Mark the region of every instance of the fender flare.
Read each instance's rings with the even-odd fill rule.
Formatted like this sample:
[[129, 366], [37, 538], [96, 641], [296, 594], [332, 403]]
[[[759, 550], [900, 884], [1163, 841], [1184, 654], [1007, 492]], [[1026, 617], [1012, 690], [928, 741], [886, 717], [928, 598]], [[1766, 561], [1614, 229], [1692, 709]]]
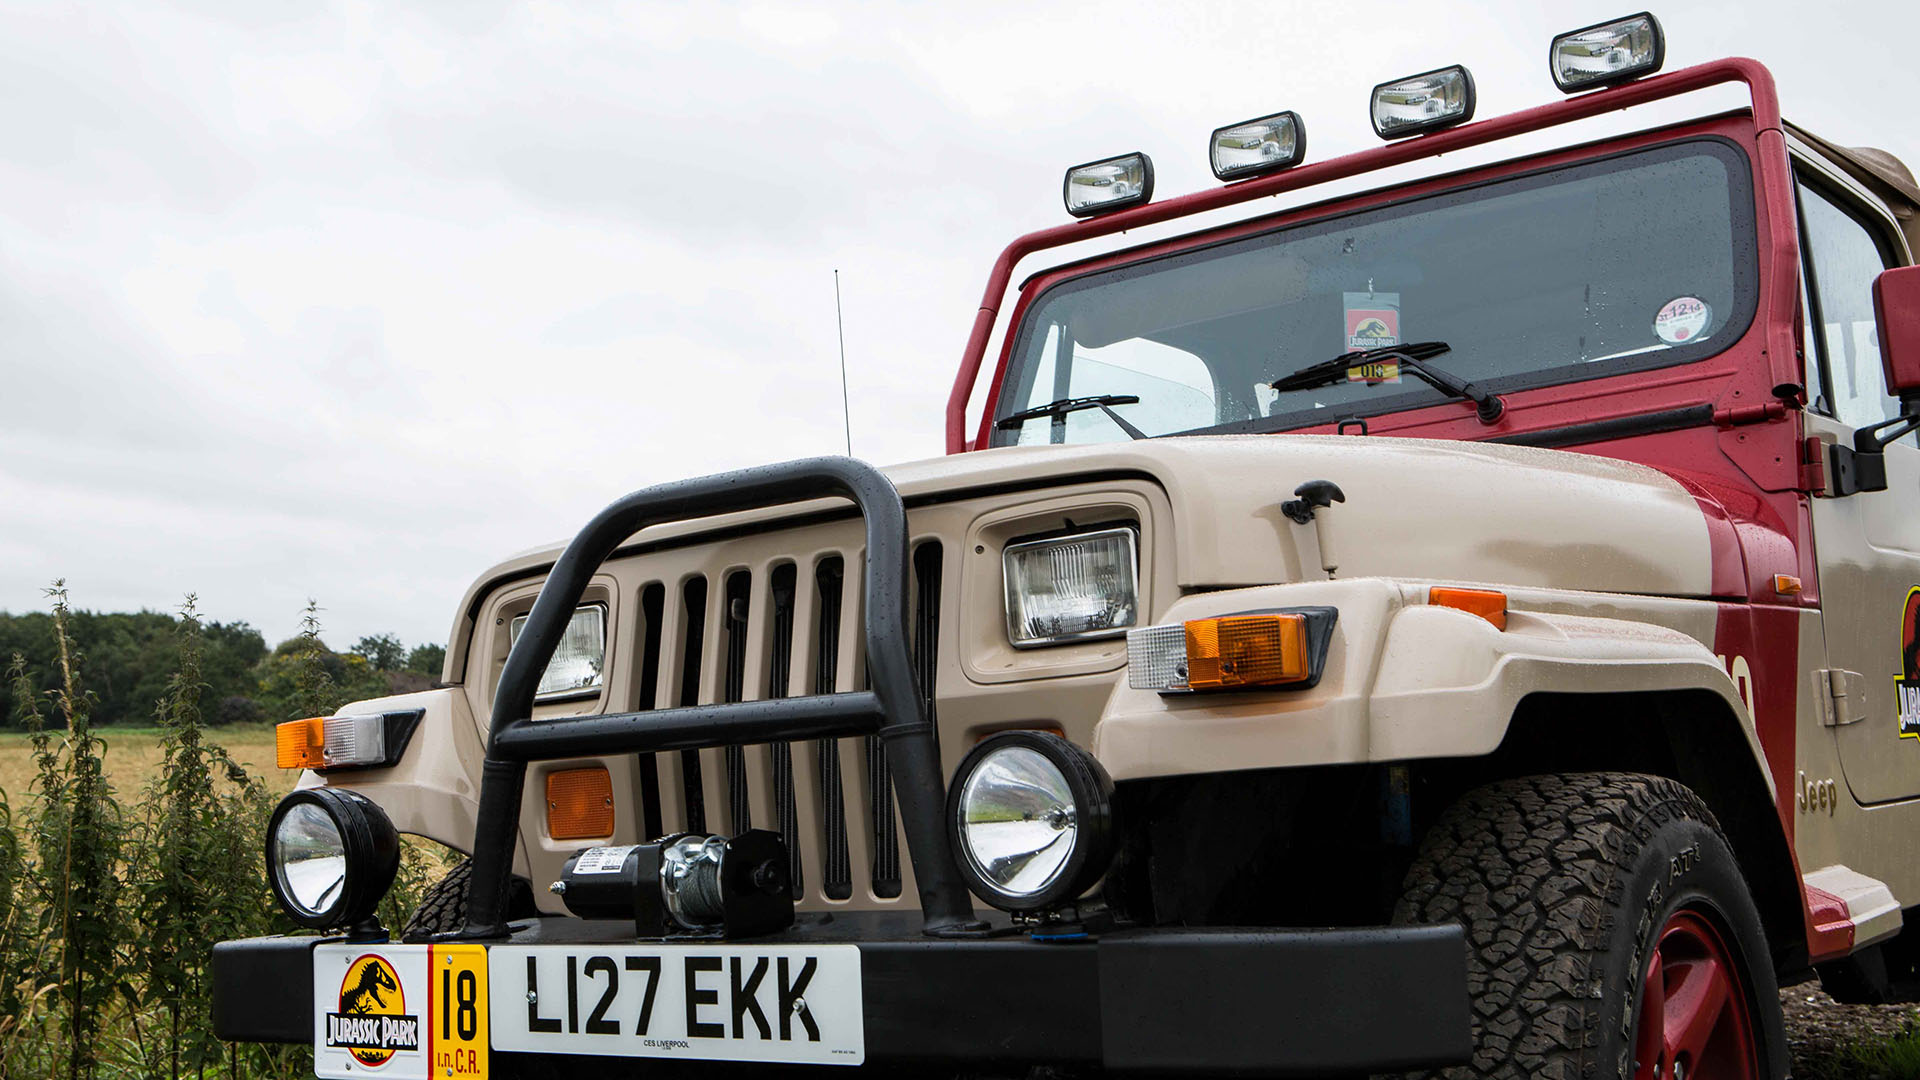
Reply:
[[[1771, 797], [1773, 785], [1742, 693], [1709, 646], [1679, 629], [1634, 617], [1636, 598], [1533, 589], [1512, 590], [1506, 630], [1468, 613], [1425, 603], [1427, 584], [1379, 579], [1344, 579], [1190, 594], [1171, 605], [1160, 622], [1292, 606], [1333, 606], [1340, 613], [1321, 682], [1312, 689], [1169, 695], [1128, 687], [1123, 673], [1108, 701], [1090, 747], [1116, 780], [1242, 770], [1485, 755], [1499, 748], [1523, 699], [1545, 691], [1593, 694], [1641, 691], [1696, 691], [1714, 695], [1736, 719], [1753, 767]], [[1648, 599], [1645, 605], [1668, 623], [1689, 618], [1711, 631], [1712, 602]], [[1612, 617], [1566, 613], [1604, 608]]]
[[[400, 832], [422, 836], [466, 853], [476, 832], [478, 781], [485, 754], [478, 728], [463, 692], [458, 686], [355, 702], [339, 711], [421, 709], [424, 714], [399, 762], [392, 767], [323, 773], [304, 771], [296, 787], [330, 786], [353, 789], [378, 804]], [[516, 860], [514, 872], [525, 877], [528, 871], [524, 853]]]

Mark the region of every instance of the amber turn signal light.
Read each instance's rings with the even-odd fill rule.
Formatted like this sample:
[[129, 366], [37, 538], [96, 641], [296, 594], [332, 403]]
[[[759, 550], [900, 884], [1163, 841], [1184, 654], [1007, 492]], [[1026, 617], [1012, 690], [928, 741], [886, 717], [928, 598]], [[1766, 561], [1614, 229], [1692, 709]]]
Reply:
[[1507, 626], [1507, 597], [1502, 591], [1441, 587], [1431, 587], [1429, 594], [1429, 604], [1454, 608], [1482, 618], [1503, 632]]
[[308, 769], [324, 767], [324, 718], [314, 717], [283, 723], [276, 726], [276, 764], [283, 769]]
[[614, 831], [614, 805], [609, 773], [603, 765], [554, 771], [548, 774], [546, 784], [548, 831], [553, 840], [568, 840], [609, 837]]
[[1248, 686], [1266, 686], [1302, 682], [1309, 677], [1310, 669], [1305, 616], [1298, 614], [1254, 614], [1194, 620], [1185, 623], [1189, 687], [1196, 690]]

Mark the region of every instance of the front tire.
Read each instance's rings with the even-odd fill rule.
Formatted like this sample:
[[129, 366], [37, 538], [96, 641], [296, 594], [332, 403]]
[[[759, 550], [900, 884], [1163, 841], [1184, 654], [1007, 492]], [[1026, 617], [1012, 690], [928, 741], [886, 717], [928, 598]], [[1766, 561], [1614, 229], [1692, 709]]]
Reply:
[[[471, 858], [460, 861], [426, 891], [404, 927], [401, 940], [410, 942], [427, 941], [432, 935], [464, 929], [467, 912], [467, 898], [472, 867]], [[509, 920], [535, 917], [538, 913], [530, 887], [524, 879], [515, 876], [509, 883], [507, 914]]]
[[1499, 782], [1471, 792], [1448, 810], [1428, 833], [1406, 879], [1393, 921], [1399, 924], [1458, 922], [1466, 929], [1474, 1043], [1471, 1065], [1433, 1073], [1445, 1077], [1673, 1080], [1784, 1078], [1789, 1067], [1776, 983], [1759, 917], [1734, 856], [1710, 811], [1690, 789], [1670, 779], [1632, 774], [1598, 773], [1539, 776]]

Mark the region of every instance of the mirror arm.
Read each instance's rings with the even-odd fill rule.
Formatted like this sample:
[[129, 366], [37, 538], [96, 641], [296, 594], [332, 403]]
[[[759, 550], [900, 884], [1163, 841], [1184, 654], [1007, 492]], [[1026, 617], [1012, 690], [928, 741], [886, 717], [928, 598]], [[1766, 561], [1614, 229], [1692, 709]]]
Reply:
[[1857, 429], [1854, 433], [1852, 446], [1848, 447], [1836, 442], [1830, 447], [1829, 460], [1830, 493], [1837, 497], [1863, 492], [1883, 491], [1888, 488], [1884, 453], [1885, 447], [1909, 433], [1920, 429], [1920, 412], [1908, 412], [1891, 419]]
[[[1854, 435], [1854, 449], [1856, 453], [1879, 453], [1887, 446], [1907, 434], [1920, 428], [1920, 414], [1906, 413], [1885, 421], [1857, 429]], [[1895, 428], [1892, 432], [1881, 434], [1887, 428]]]

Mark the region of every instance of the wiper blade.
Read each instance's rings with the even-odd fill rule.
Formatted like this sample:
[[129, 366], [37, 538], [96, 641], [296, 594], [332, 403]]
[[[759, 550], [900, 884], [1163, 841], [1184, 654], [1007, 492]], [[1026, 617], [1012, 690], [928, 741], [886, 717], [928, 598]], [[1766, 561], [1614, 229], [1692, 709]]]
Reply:
[[1277, 392], [1316, 388], [1341, 382], [1350, 368], [1378, 361], [1394, 360], [1420, 380], [1452, 396], [1470, 401], [1476, 406], [1476, 415], [1483, 424], [1494, 424], [1505, 413], [1505, 404], [1501, 398], [1428, 363], [1430, 359], [1451, 351], [1445, 342], [1431, 341], [1354, 351], [1306, 367], [1273, 381], [1269, 386]]
[[1110, 406], [1136, 404], [1141, 399], [1136, 395], [1099, 395], [1061, 399], [1014, 413], [997, 420], [994, 427], [1001, 430], [1016, 429], [1029, 420], [1045, 417], [1059, 418], [1073, 412], [1098, 408], [1131, 438], [1137, 440], [1150, 438], [1145, 432], [1114, 412]]

